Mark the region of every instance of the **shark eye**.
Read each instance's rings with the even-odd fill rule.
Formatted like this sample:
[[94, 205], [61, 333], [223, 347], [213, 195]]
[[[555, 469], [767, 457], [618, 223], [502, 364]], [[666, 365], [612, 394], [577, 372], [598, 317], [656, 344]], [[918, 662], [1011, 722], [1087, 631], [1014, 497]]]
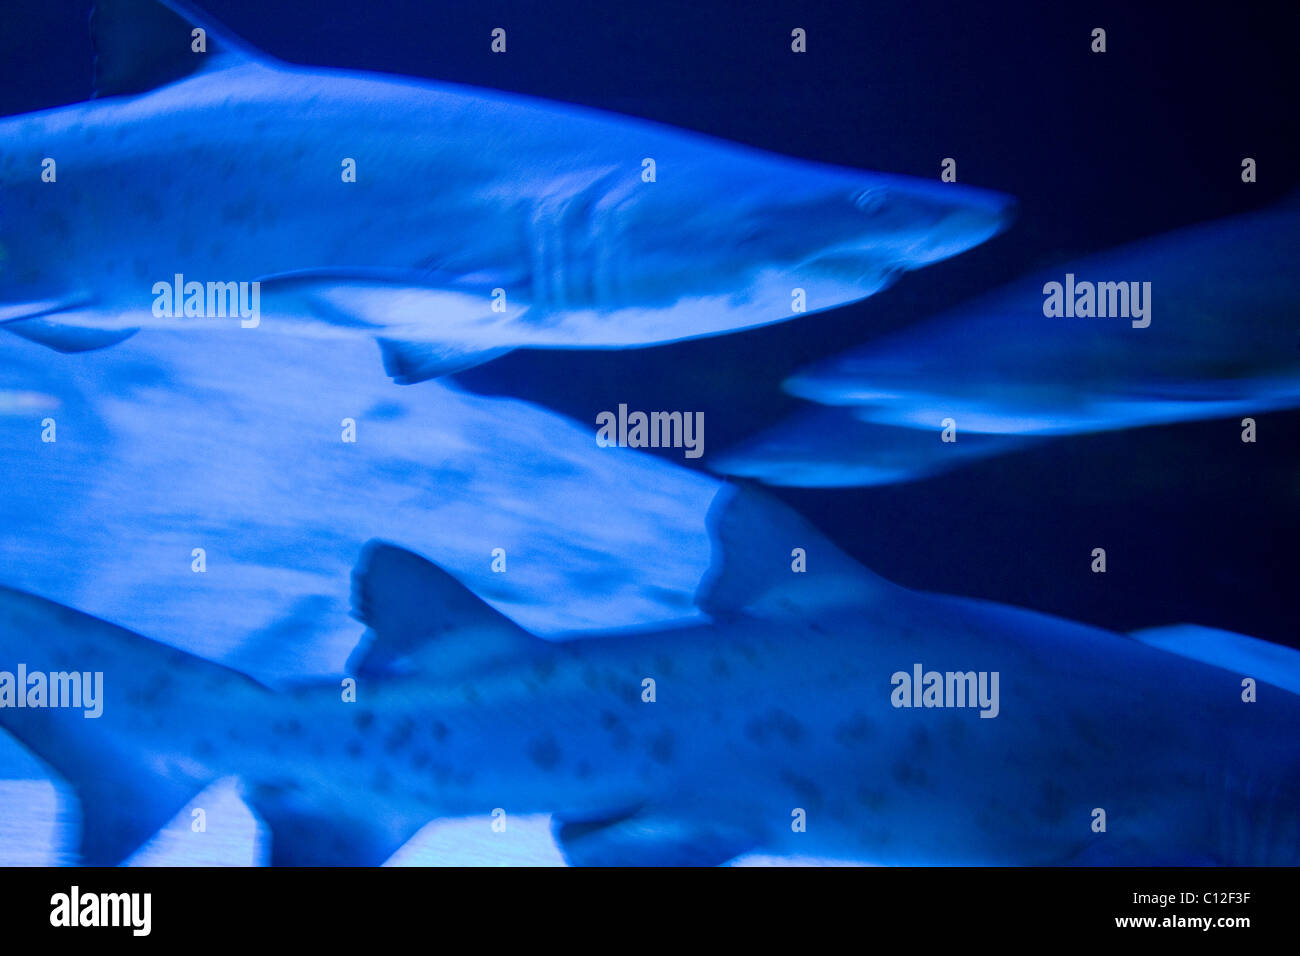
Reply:
[[858, 192], [853, 199], [854, 205], [865, 213], [874, 214], [883, 208], [886, 198], [886, 190], [882, 187], [869, 187]]

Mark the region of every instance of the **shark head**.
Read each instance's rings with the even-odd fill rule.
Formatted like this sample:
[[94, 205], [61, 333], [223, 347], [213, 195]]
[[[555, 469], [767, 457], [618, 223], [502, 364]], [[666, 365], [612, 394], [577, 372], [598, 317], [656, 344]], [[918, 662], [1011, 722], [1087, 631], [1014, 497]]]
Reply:
[[[902, 273], [948, 258], [983, 242], [1006, 227], [1013, 214], [1013, 200], [997, 193], [793, 160], [727, 144], [695, 142], [693, 149], [660, 166], [657, 181], [627, 190], [617, 203], [620, 262], [609, 264], [619, 294], [635, 290], [636, 302], [678, 309], [684, 337], [710, 329], [749, 327], [841, 306], [869, 296], [891, 284]], [[693, 303], [706, 303], [712, 317], [690, 308]]]
[[798, 205], [789, 225], [802, 231], [811, 248], [804, 262], [817, 274], [857, 280], [874, 271], [874, 263], [892, 259], [899, 268], [913, 268], [943, 260], [994, 236], [1010, 222], [1014, 204], [1006, 197], [980, 190], [963, 189], [961, 193], [950, 193], [947, 187], [893, 177], [856, 175], [846, 172], [830, 177]]

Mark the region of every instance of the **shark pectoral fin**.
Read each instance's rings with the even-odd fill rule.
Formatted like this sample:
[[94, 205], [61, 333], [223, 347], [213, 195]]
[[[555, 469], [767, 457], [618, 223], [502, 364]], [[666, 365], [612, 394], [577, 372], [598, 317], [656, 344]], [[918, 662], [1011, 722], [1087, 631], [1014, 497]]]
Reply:
[[1188, 624], [1144, 629], [1134, 632], [1129, 636], [1143, 643], [1185, 657], [1251, 677], [1300, 695], [1300, 651], [1290, 647], [1222, 630]]
[[[143, 93], [179, 80], [200, 71], [221, 68], [254, 59], [269, 59], [180, 0], [95, 0], [91, 6], [90, 32], [95, 52], [93, 98]], [[202, 31], [202, 50], [195, 35], [196, 29]]]
[[715, 618], [741, 614], [804, 618], [809, 609], [850, 603], [863, 604], [883, 596], [892, 586], [840, 550], [798, 514], [767, 495], [750, 488], [728, 486], [719, 491], [709, 509], [707, 521], [712, 543], [711, 563], [698, 588], [695, 604]]
[[96, 328], [59, 320], [60, 313], [70, 319], [76, 312], [62, 313], [55, 312], [36, 317], [11, 321], [0, 326], [5, 330], [63, 353], [75, 353], [105, 348], [119, 343], [137, 333], [138, 328], [112, 329]]
[[461, 371], [489, 361], [509, 351], [509, 348], [484, 348], [447, 342], [434, 343], [405, 341], [383, 338], [378, 339], [386, 373], [398, 384], [409, 385]]
[[528, 342], [528, 304], [495, 298], [491, 289], [462, 284], [454, 277], [442, 275], [419, 276], [408, 271], [361, 268], [316, 269], [266, 275], [259, 279], [265, 296], [288, 297], [290, 310], [304, 307], [322, 321], [338, 328], [372, 330], [376, 334], [387, 373], [399, 384], [413, 384], [463, 370], [488, 361]]
[[570, 821], [555, 817], [552, 822], [553, 837], [572, 866], [713, 866], [720, 865], [754, 848], [756, 842], [738, 830], [713, 823], [644, 812], [636, 812], [629, 815], [594, 821]]
[[547, 646], [493, 608], [442, 569], [422, 557], [397, 546], [377, 541], [367, 543], [353, 576], [352, 615], [368, 627], [370, 640], [359, 645], [348, 661], [347, 672], [354, 675], [390, 673], [414, 662], [443, 676], [489, 661], [530, 653]]
[[[245, 789], [244, 798], [270, 831], [270, 866], [380, 866], [413, 836], [427, 820], [382, 811], [372, 806], [338, 803], [316, 804], [311, 794], [293, 787], [260, 786]], [[365, 816], [357, 817], [359, 809]]]

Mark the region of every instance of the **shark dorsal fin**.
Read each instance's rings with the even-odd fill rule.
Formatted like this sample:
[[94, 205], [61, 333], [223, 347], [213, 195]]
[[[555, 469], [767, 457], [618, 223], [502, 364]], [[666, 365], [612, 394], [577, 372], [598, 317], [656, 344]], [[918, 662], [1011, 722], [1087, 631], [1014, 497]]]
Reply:
[[798, 514], [773, 498], [747, 487], [724, 486], [709, 508], [708, 523], [712, 544], [712, 561], [697, 591], [696, 605], [716, 619], [744, 612], [760, 616], [800, 616], [821, 606], [869, 603], [894, 587], [838, 548]]
[[[94, 0], [90, 17], [90, 30], [95, 54], [92, 98], [143, 93], [202, 71], [222, 68], [250, 60], [270, 59], [182, 0]], [[194, 33], [200, 29], [202, 33], [202, 43]]]
[[417, 554], [386, 542], [372, 541], [367, 544], [353, 576], [353, 616], [369, 627], [369, 643], [363, 642], [348, 661], [348, 673], [355, 675], [380, 674], [417, 670], [434, 670], [442, 677], [533, 650], [536, 640], [442, 569]]

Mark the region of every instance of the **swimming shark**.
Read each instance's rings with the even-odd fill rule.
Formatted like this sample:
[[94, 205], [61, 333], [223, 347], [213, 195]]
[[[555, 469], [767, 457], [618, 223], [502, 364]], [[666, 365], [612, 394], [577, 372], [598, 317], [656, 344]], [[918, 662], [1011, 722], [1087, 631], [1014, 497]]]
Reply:
[[[1290, 263], [1300, 243], [1299, 194], [1266, 209], [1149, 238], [1017, 280], [974, 301], [797, 372], [784, 383], [787, 392], [845, 413], [785, 420], [726, 456], [724, 472], [759, 477], [773, 484], [872, 484], [921, 478], [976, 459], [1010, 451], [1042, 438], [1265, 413], [1300, 406], [1300, 277]], [[957, 441], [939, 442], [949, 419]], [[1109, 305], [1128, 303], [1127, 315], [1111, 315]]]
[[251, 334], [264, 322], [307, 336], [374, 335], [393, 380], [408, 384], [471, 366], [514, 348], [625, 348], [730, 332], [839, 306], [876, 293], [904, 272], [947, 258], [990, 238], [1010, 221], [1011, 201], [993, 192], [788, 158], [635, 119], [488, 90], [357, 72], [299, 67], [273, 60], [181, 1], [96, 0], [92, 21], [96, 51], [96, 99], [0, 121], [0, 325], [64, 352], [107, 347], [143, 328], [188, 328], [201, 323]]
[[901, 864], [1296, 864], [1300, 853], [1300, 654], [1241, 636], [1182, 628], [1129, 637], [1001, 605], [908, 591], [883, 580], [841, 552], [794, 512], [748, 489], [724, 488], [709, 511], [716, 556], [697, 598], [711, 620], [696, 626], [550, 642], [527, 633], [425, 558], [394, 544], [372, 540], [364, 549], [354, 578], [353, 612], [367, 627], [343, 679], [274, 689], [233, 670], [21, 591], [0, 591], [0, 671], [21, 663], [29, 674], [102, 674], [98, 717], [82, 709], [14, 704], [18, 690], [0, 688], [0, 725], [72, 785], [81, 806], [80, 859], [86, 863], [118, 863], [215, 778], [239, 777], [244, 798], [270, 831], [272, 864], [378, 865], [434, 816], [550, 813], [558, 846], [575, 865], [710, 865], [754, 849]]

